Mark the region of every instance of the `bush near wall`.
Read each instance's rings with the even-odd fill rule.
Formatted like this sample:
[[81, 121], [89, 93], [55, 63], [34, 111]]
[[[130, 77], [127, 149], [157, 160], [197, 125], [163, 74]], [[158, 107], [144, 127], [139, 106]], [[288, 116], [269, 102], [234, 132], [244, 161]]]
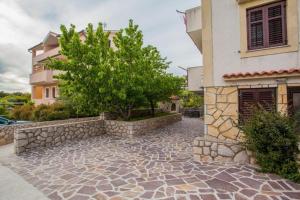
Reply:
[[278, 174], [293, 181], [300, 182], [299, 166], [296, 161], [297, 157], [297, 153], [299, 153], [298, 146], [298, 140], [293, 122], [289, 117], [281, 115], [280, 113], [274, 112], [269, 112], [262, 110], [257, 110], [253, 116], [246, 122], [242, 128], [245, 134], [245, 144], [248, 149], [254, 152], [257, 162], [260, 166], [263, 172], [274, 173]]
[[27, 104], [22, 106], [18, 106], [13, 109], [10, 115], [11, 118], [17, 120], [39, 121], [48, 121], [59, 120], [68, 119], [72, 117], [70, 108], [69, 108], [65, 105], [62, 103], [55, 103], [51, 105], [40, 105], [35, 107], [34, 105]]

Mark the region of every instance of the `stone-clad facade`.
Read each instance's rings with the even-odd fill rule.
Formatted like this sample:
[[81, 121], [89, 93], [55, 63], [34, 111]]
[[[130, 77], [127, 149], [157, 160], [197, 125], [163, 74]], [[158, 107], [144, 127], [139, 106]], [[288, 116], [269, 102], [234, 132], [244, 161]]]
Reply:
[[[226, 156], [219, 156], [219, 153], [226, 150], [231, 149], [232, 143], [235, 149], [239, 142], [243, 141], [243, 132], [238, 128], [239, 112], [239, 89], [260, 88], [276, 88], [276, 104], [277, 110], [283, 114], [288, 114], [288, 89], [291, 85], [284, 83], [277, 83], [279, 84], [267, 85], [245, 85], [229, 86], [209, 87], [205, 89], [205, 115], [206, 137], [200, 139], [196, 139], [194, 143], [194, 152], [196, 161], [216, 160], [241, 162], [237, 160], [243, 159], [243, 162], [250, 161], [251, 157], [247, 151], [240, 152], [236, 152], [232, 149], [231, 153]], [[214, 145], [212, 149], [202, 144], [216, 143], [216, 139], [218, 145]], [[205, 139], [207, 140], [207, 142], [201, 141]], [[239, 159], [235, 159], [237, 155]], [[244, 159], [240, 158], [244, 155]], [[225, 146], [229, 148], [222, 148]]]
[[236, 126], [238, 122], [238, 87], [212, 87], [210, 88], [206, 88], [205, 93], [205, 104], [206, 108], [205, 123], [207, 126], [207, 133], [211, 136], [223, 140], [240, 140], [240, 135], [241, 137], [240, 131]]
[[217, 139], [209, 136], [204, 136], [206, 137], [197, 137], [194, 141], [193, 145], [194, 159], [196, 161], [201, 161], [205, 162], [209, 161], [228, 162], [234, 162], [244, 164], [249, 164], [247, 163], [255, 164], [255, 159], [251, 157], [251, 153], [244, 148], [239, 142], [235, 141], [226, 141]]

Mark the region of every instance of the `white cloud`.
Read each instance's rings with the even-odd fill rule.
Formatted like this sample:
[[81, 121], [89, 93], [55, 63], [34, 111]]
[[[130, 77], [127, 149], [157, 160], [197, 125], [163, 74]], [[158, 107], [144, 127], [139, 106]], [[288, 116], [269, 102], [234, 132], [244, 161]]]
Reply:
[[191, 40], [185, 32], [185, 28], [180, 16], [176, 13], [176, 9], [184, 10], [199, 5], [199, 0], [139, 0], [128, 0], [124, 1], [116, 0], [62, 0], [58, 1], [48, 0], [0, 0], [0, 25], [1, 29], [0, 46], [0, 90], [14, 91], [18, 91], [22, 90], [29, 91], [30, 87], [28, 82], [28, 78], [31, 68], [31, 57], [27, 50], [30, 47], [40, 42], [49, 30], [58, 31], [60, 24], [75, 24], [79, 30], [84, 28], [90, 22], [96, 25], [99, 21], [108, 23], [108, 29], [118, 29], [126, 26], [130, 18], [134, 19], [135, 23], [139, 24], [144, 34], [146, 44], [151, 44], [158, 47], [163, 56], [167, 56], [169, 61], [172, 61], [170, 71], [176, 74], [184, 74], [184, 71], [178, 69], [176, 66], [181, 66], [186, 67], [200, 65], [202, 61], [200, 54]]

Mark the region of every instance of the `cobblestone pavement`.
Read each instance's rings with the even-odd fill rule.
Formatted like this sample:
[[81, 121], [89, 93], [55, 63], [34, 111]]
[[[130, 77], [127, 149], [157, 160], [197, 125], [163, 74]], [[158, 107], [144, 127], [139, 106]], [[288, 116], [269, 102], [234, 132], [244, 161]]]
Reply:
[[206, 200], [223, 199], [238, 199], [271, 200], [300, 199], [300, 185], [284, 180], [274, 175], [264, 174], [259, 173], [249, 166], [232, 164], [204, 163], [196, 163], [192, 161], [191, 143], [196, 136], [200, 136], [203, 131], [203, 124], [198, 119], [184, 119], [183, 121], [162, 129], [157, 130], [147, 135], [130, 139], [126, 139], [110, 136], [103, 136], [82, 141], [69, 143], [64, 146], [23, 155], [18, 157], [14, 156], [1, 160], [2, 164], [8, 167], [20, 175], [50, 198], [54, 200], [59, 199], [79, 200], [92, 199], [100, 200], [105, 199], [112, 199], [116, 200], [123, 199], [202, 199]]

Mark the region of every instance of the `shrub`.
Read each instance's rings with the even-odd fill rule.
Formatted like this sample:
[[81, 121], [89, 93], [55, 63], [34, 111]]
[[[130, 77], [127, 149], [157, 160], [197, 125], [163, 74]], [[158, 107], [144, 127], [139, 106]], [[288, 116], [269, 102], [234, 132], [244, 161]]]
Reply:
[[36, 121], [47, 121], [58, 120], [67, 119], [70, 117], [70, 113], [62, 103], [55, 103], [51, 105], [40, 105], [35, 108], [33, 112], [33, 120]]
[[204, 102], [204, 100], [203, 96], [201, 96], [193, 92], [187, 91], [183, 91], [181, 95], [180, 94], [181, 102], [182, 106], [185, 108], [198, 108], [202, 106], [203, 106]]
[[47, 121], [58, 120], [68, 119], [70, 116], [69, 112], [65, 111], [54, 111], [50, 113], [49, 113], [47, 117]]
[[47, 119], [48, 114], [50, 113], [49, 108], [49, 106], [47, 105], [42, 104], [38, 106], [34, 109], [33, 114], [33, 118], [31, 118], [35, 121], [46, 121]]
[[10, 118], [17, 120], [41, 121], [61, 120], [70, 118], [70, 108], [65, 106], [63, 103], [55, 103], [51, 105], [45, 105], [43, 104], [35, 107], [34, 105], [30, 104], [26, 104], [22, 106], [17, 106], [12, 110], [10, 114]]
[[298, 171], [298, 166], [296, 161], [296, 157], [299, 150], [297, 144], [298, 142], [292, 120], [287, 117], [280, 114], [276, 112], [269, 112], [262, 110], [257, 110], [253, 116], [253, 117], [248, 120], [242, 128], [245, 134], [245, 144], [248, 149], [254, 152], [258, 164], [260, 165], [263, 172], [275, 173], [292, 180], [298, 182], [300, 181], [300, 175]]
[[10, 118], [17, 120], [32, 120], [32, 115], [34, 108], [35, 107], [31, 104], [26, 104], [22, 106], [18, 106], [14, 107], [10, 114]]
[[7, 111], [6, 111], [5, 107], [0, 105], [0, 116], [2, 115], [6, 116], [4, 115], [7, 115]]

